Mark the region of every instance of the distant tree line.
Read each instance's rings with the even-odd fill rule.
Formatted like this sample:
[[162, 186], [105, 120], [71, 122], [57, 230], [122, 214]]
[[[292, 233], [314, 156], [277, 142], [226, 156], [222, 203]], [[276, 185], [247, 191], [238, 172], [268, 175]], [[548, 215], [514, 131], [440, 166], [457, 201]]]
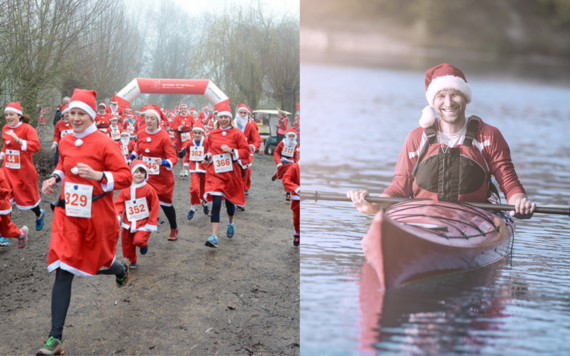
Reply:
[[[0, 4], [0, 103], [3, 107], [10, 101], [19, 100], [27, 113], [34, 114], [38, 105], [44, 106], [52, 100], [46, 96], [55, 88], [63, 96], [69, 96], [76, 87], [97, 90], [99, 100], [107, 100], [135, 77], [195, 79], [210, 79], [230, 97], [232, 107], [241, 101], [254, 109], [262, 103], [272, 103], [294, 113], [295, 102], [299, 100], [300, 77], [299, 68], [299, 19], [281, 14], [267, 16], [261, 8], [229, 8], [215, 14], [192, 15], [172, 0], [119, 1], [107, 0], [3, 0]], [[172, 95], [142, 95], [134, 105], [149, 101], [172, 109], [183, 100], [191, 100], [197, 105], [206, 103], [205, 98], [188, 98]]]
[[369, 31], [379, 31], [391, 36], [403, 39], [418, 45], [448, 48], [482, 50], [502, 55], [521, 54], [525, 55], [532, 54], [570, 57], [570, 0], [398, 0], [301, 0], [301, 23], [305, 26], [314, 26], [332, 29], [361, 30], [368, 27]]

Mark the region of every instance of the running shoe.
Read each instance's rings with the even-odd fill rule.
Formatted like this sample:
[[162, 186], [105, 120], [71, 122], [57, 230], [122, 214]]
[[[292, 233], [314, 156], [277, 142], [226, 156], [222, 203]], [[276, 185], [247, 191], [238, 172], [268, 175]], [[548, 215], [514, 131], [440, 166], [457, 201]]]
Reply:
[[159, 217], [157, 219], [158, 223], [163, 224], [164, 224], [165, 221]]
[[299, 246], [300, 242], [300, 235], [299, 233], [295, 233], [294, 235], [294, 239], [293, 242], [294, 246]]
[[129, 282], [130, 278], [130, 264], [128, 259], [124, 258], [119, 262], [122, 264], [125, 273], [123, 277], [119, 278], [120, 277], [116, 277], [116, 286], [120, 288], [124, 286]]
[[148, 245], [142, 248], [140, 248], [140, 251], [141, 255], [146, 255], [146, 254], [148, 251]]
[[40, 209], [41, 215], [41, 217], [36, 219], [36, 228], [35, 226], [36, 231], [41, 231], [43, 228], [44, 227], [45, 213], [43, 209]]
[[235, 225], [233, 224], [228, 224], [227, 227], [227, 237], [229, 238], [233, 238], [235, 230]]
[[203, 209], [205, 215], [209, 215], [209, 207], [208, 203], [202, 203]]
[[192, 220], [194, 216], [195, 212], [194, 210], [190, 210], [188, 213], [187, 218], [188, 220]]
[[136, 261], [135, 263], [131, 263], [130, 265], [130, 269], [136, 269], [137, 267]]
[[244, 195], [247, 196], [249, 195], [249, 191], [247, 190], [245, 190]]
[[170, 236], [168, 238], [169, 241], [174, 241], [178, 240], [178, 229], [171, 229], [170, 232]]
[[46, 343], [45, 347], [37, 351], [36, 355], [63, 355], [66, 353], [63, 349], [63, 342], [55, 337], [51, 336], [50, 336]]
[[0, 238], [0, 246], [9, 247], [10, 245], [10, 240], [9, 238], [1, 237]]
[[243, 206], [237, 206], [237, 209], [241, 211], [245, 211], [245, 207]]
[[21, 229], [21, 235], [18, 239], [18, 248], [22, 249], [23, 248], [26, 246], [28, 234], [28, 228], [27, 226], [23, 226]]
[[205, 244], [205, 246], [213, 248], [217, 248], [218, 246], [218, 241], [216, 236], [215, 235], [211, 235], [207, 240]]
[[276, 172], [271, 178], [272, 181], [275, 181], [277, 179]]
[[184, 177], [184, 169], [181, 169], [179, 175], [180, 177]]
[[286, 201], [290, 201], [291, 200], [291, 196], [290, 193], [286, 193]]

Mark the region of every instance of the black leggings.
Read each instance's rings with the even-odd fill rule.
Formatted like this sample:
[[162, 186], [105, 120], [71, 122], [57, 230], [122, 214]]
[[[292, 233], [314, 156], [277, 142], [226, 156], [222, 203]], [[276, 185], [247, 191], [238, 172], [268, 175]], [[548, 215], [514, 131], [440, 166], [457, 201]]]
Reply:
[[35, 214], [37, 218], [40, 218], [41, 214], [40, 208], [41, 207], [37, 206], [31, 209]]
[[177, 229], [176, 217], [176, 213], [174, 207], [172, 206], [165, 206], [161, 205], [161, 207], [167, 218], [169, 222], [171, 230], [172, 229]]
[[[74, 274], [59, 268], [56, 271], [56, 276], [52, 292], [51, 308], [52, 310], [52, 327], [49, 336], [53, 336], [61, 340], [62, 338], [63, 329], [70, 302], [72, 285]], [[97, 274], [102, 274], [106, 275], [113, 274], [120, 278], [124, 277], [124, 270], [122, 264], [117, 261], [115, 261], [109, 269], [98, 271]]]
[[[214, 196], [216, 195], [212, 196], [213, 200], [212, 212], [211, 219], [211, 223], [219, 223], [220, 221], [220, 213], [222, 200], [222, 196]], [[228, 216], [234, 216], [235, 212], [235, 206], [233, 203], [226, 199], [226, 208]]]

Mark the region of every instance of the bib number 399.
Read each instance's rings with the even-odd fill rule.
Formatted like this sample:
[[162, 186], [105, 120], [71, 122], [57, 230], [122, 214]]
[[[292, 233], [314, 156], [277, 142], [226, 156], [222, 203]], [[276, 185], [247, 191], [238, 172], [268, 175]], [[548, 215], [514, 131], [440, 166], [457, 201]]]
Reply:
[[66, 215], [72, 217], [91, 218], [92, 196], [93, 186], [89, 185], [77, 184], [66, 182], [64, 191]]

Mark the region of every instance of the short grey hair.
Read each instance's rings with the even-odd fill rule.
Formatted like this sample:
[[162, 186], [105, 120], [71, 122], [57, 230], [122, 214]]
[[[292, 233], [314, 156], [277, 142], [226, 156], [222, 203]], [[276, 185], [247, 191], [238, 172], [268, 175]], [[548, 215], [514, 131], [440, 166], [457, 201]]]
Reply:
[[66, 96], [64, 97], [63, 97], [62, 101], [62, 105], [68, 104], [70, 101], [70, 97]]

